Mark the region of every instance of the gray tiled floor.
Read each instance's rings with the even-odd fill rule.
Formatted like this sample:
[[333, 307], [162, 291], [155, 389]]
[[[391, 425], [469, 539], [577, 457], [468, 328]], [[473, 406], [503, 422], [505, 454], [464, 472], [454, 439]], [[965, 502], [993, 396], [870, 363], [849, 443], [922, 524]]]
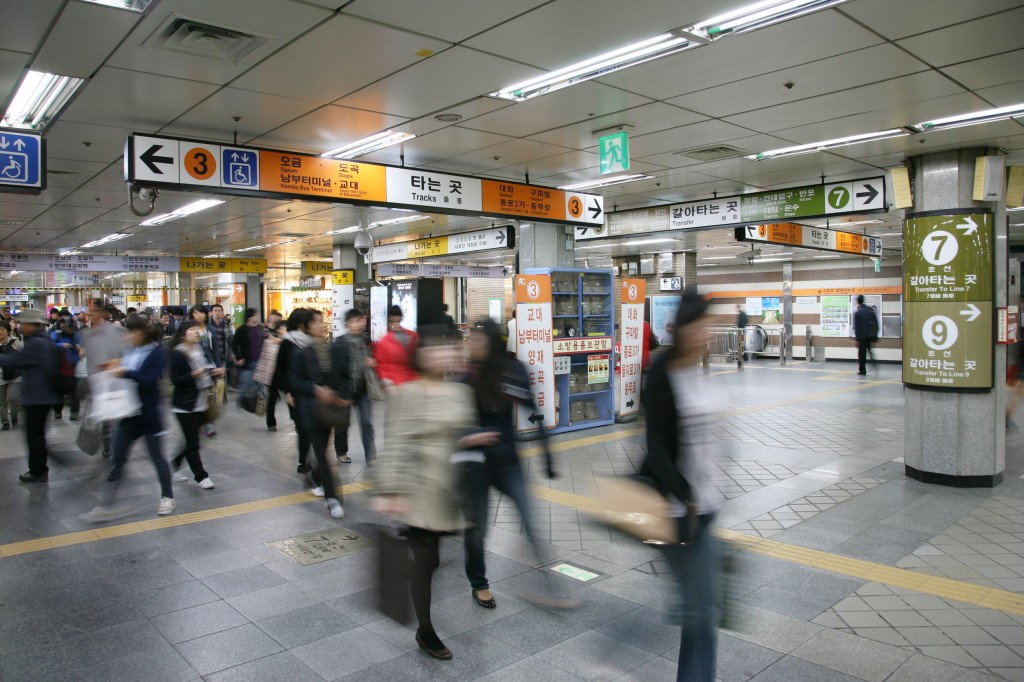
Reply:
[[[672, 588], [659, 552], [594, 524], [577, 510], [543, 500], [531, 502], [542, 554], [533, 558], [516, 509], [507, 498], [493, 495], [487, 566], [499, 609], [488, 611], [473, 604], [462, 568], [462, 544], [457, 538], [445, 540], [435, 584], [435, 624], [456, 660], [434, 662], [417, 649], [411, 629], [384, 619], [376, 609], [372, 551], [303, 567], [265, 543], [338, 525], [317, 501], [0, 560], [0, 680], [96, 681], [457, 680], [517, 681], [673, 680], [679, 653], [679, 630], [664, 621]], [[719, 523], [787, 542], [1024, 593], [1024, 570], [1024, 465], [1010, 458], [1006, 484], [994, 492], [941, 490], [906, 480], [896, 459], [902, 452], [902, 398], [895, 368], [882, 368], [881, 383], [860, 391], [835, 392], [857, 385], [851, 365], [795, 366], [755, 363], [746, 372], [715, 375], [716, 386], [735, 411], [714, 424], [715, 484], [723, 499]], [[743, 555], [740, 572], [731, 582], [735, 628], [720, 635], [718, 677], [722, 681], [936, 680], [1024, 679], [1024, 627], [1022, 619], [993, 610], [868, 583], [762, 556]], [[203, 457], [218, 487], [208, 492], [186, 483], [177, 485], [178, 514], [298, 492], [292, 427], [282, 418], [278, 433], [268, 433], [253, 416], [228, 409], [215, 439], [203, 439]], [[75, 453], [71, 424], [49, 425], [55, 455], [48, 487], [9, 484], [0, 500], [0, 544], [87, 528], [77, 515], [93, 507], [104, 490], [103, 462]], [[642, 437], [632, 436], [558, 453], [559, 479], [547, 481], [538, 458], [525, 461], [532, 483], [579, 495], [592, 494], [597, 476], [633, 473], [643, 458]], [[137, 452], [126, 473], [125, 499], [138, 509], [127, 521], [154, 519], [157, 490], [150, 464]], [[10, 482], [24, 467], [21, 432], [0, 433], [0, 477]], [[381, 521], [359, 495], [348, 498], [343, 526], [362, 531]], [[539, 569], [557, 559], [590, 568], [602, 576], [586, 585]], [[553, 589], [579, 603], [564, 610], [530, 602], [539, 589]], [[338, 469], [344, 483], [362, 480], [367, 471], [357, 448], [353, 464]], [[554, 438], [558, 441], [638, 428], [629, 424]], [[1010, 432], [1008, 452], [1019, 452], [1024, 436]], [[169, 451], [181, 445], [173, 435], [166, 440]]]

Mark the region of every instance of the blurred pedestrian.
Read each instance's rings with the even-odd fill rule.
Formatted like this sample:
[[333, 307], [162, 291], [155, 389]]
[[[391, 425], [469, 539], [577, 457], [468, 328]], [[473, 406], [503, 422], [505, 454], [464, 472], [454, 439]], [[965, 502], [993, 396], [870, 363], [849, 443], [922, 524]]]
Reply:
[[71, 317], [62, 317], [59, 330], [50, 332], [50, 339], [56, 346], [60, 352], [59, 376], [57, 385], [58, 393], [58, 398], [53, 407], [55, 419], [62, 419], [63, 409], [66, 397], [70, 397], [70, 421], [80, 421], [80, 401], [77, 387], [76, 368], [80, 359], [81, 341], [77, 326]]
[[245, 323], [239, 326], [232, 336], [232, 350], [235, 363], [238, 369], [238, 375], [239, 397], [243, 394], [251, 383], [256, 366], [262, 352], [266, 331], [260, 321], [257, 311], [249, 307], [245, 311]]
[[858, 375], [866, 375], [866, 361], [870, 355], [873, 364], [874, 360], [871, 347], [878, 339], [878, 322], [875, 308], [865, 305], [865, 299], [863, 295], [858, 295], [856, 300], [858, 305], [854, 315], [854, 333], [858, 350]]
[[[189, 319], [195, 323], [199, 334], [199, 345], [212, 367], [224, 369], [225, 365], [223, 354], [218, 353], [219, 345], [215, 337], [216, 332], [209, 324], [209, 316], [206, 307], [201, 304], [196, 304], [189, 311]], [[206, 437], [214, 437], [217, 432], [213, 420], [207, 420], [204, 425]]]
[[713, 394], [699, 366], [700, 358], [706, 346], [705, 312], [708, 304], [692, 287], [682, 293], [674, 327], [673, 346], [653, 360], [648, 377], [647, 455], [641, 471], [670, 501], [677, 520], [679, 544], [661, 546], [676, 583], [680, 606], [669, 615], [682, 628], [677, 677], [678, 682], [714, 682], [717, 656], [717, 627], [719, 619], [721, 586], [719, 545], [710, 528], [721, 495], [711, 482], [713, 453], [708, 448], [709, 437], [705, 433], [709, 416], [714, 409]]
[[[21, 382], [22, 369], [12, 366], [5, 366], [0, 372], [0, 420], [2, 424], [0, 430], [6, 431], [18, 425], [18, 400]], [[0, 322], [0, 354], [9, 353], [15, 353], [21, 350], [23, 342], [11, 335], [11, 323], [5, 320]]]
[[[366, 463], [370, 464], [376, 455], [371, 401], [367, 388], [366, 373], [375, 371], [376, 363], [365, 337], [367, 319], [364, 313], [356, 309], [351, 309], [345, 313], [346, 333], [335, 340], [332, 345], [332, 366], [335, 379], [334, 386], [341, 398], [352, 403], [346, 410], [358, 409], [359, 415], [360, 434]], [[348, 464], [352, 461], [348, 453], [348, 428], [334, 430], [334, 442], [336, 457], [339, 463]]]
[[[180, 468], [183, 460], [187, 461], [196, 482], [201, 489], [213, 489], [214, 484], [203, 466], [200, 454], [200, 429], [206, 419], [211, 387], [215, 378], [223, 374], [223, 370], [212, 366], [200, 348], [198, 328], [194, 322], [186, 321], [180, 326], [171, 343], [172, 349], [170, 360], [170, 379], [173, 386], [172, 409], [182, 429], [185, 442], [183, 449], [172, 461], [172, 467], [175, 472]], [[188, 481], [187, 476], [181, 475], [175, 478], [180, 482]]]
[[[124, 327], [111, 323], [114, 307], [105, 305], [102, 299], [91, 299], [88, 311], [90, 327], [82, 333], [82, 343], [85, 353], [88, 377], [94, 377], [106, 364], [119, 359], [128, 346], [127, 332]], [[101, 428], [103, 447], [103, 457], [109, 458], [111, 453], [113, 434], [116, 429], [116, 424], [109, 422], [102, 422]], [[103, 398], [92, 393], [91, 384], [87, 382], [86, 396], [91, 401]]]
[[[289, 316], [285, 326], [286, 330], [280, 345], [276, 362], [273, 389], [281, 391], [285, 396], [290, 418], [292, 419], [297, 437], [296, 442], [298, 450], [298, 462], [296, 470], [298, 474], [309, 474], [312, 470], [306, 461], [310, 448], [308, 433], [299, 427], [299, 417], [294, 398], [291, 394], [289, 373], [290, 359], [293, 352], [299, 347], [297, 343], [299, 330], [298, 325], [299, 319], [305, 317], [304, 309], [293, 310]], [[268, 429], [276, 432], [276, 420], [272, 427], [268, 422]]]
[[747, 359], [745, 346], [746, 334], [746, 328], [748, 325], [748, 315], [742, 305], [736, 305], [737, 317], [736, 325], [739, 331], [738, 342], [739, 347], [737, 351], [740, 365]]
[[415, 360], [420, 379], [400, 383], [389, 397], [383, 445], [376, 469], [374, 509], [395, 518], [405, 525], [402, 534], [407, 540], [413, 556], [411, 583], [412, 602], [418, 623], [415, 639], [418, 645], [434, 658], [445, 660], [453, 658], [433, 627], [431, 616], [431, 590], [433, 573], [439, 565], [440, 537], [460, 531], [464, 525], [460, 516], [456, 472], [451, 456], [461, 449], [482, 447], [493, 439], [492, 433], [468, 433], [477, 426], [472, 391], [463, 384], [443, 380], [459, 360], [459, 350], [445, 339], [443, 325], [425, 327], [415, 351]]
[[23, 370], [20, 404], [24, 407], [29, 470], [18, 477], [24, 483], [48, 482], [48, 455], [45, 434], [46, 419], [56, 401], [57, 396], [54, 390], [59, 364], [58, 351], [45, 333], [46, 319], [40, 310], [26, 309], [21, 314], [20, 324], [23, 335], [23, 349], [15, 353], [0, 353], [0, 368], [15, 367]]
[[418, 341], [418, 334], [402, 326], [403, 314], [401, 307], [394, 305], [389, 308], [387, 321], [388, 331], [374, 347], [374, 356], [377, 361], [377, 371], [383, 383], [388, 386], [396, 386], [418, 378], [412, 362]]

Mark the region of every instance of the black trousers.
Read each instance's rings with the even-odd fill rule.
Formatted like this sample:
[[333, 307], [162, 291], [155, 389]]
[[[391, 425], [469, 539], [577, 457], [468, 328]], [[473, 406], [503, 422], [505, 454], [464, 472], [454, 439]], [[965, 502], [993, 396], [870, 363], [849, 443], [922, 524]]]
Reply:
[[205, 412], [190, 412], [188, 413], [175, 413], [183, 432], [185, 443], [183, 450], [173, 459], [173, 465], [175, 469], [179, 468], [183, 460], [187, 461], [194, 476], [194, 481], [199, 482], [209, 477], [205, 470], [200, 455], [200, 429], [205, 420]]
[[310, 435], [307, 429], [303, 428], [300, 423], [298, 410], [293, 406], [289, 404], [288, 408], [290, 417], [294, 422], [297, 435], [298, 459], [299, 464], [305, 464], [311, 445]]
[[280, 392], [275, 388], [269, 386], [267, 387], [266, 410], [266, 424], [268, 428], [276, 428], [277, 424], [275, 411]]
[[59, 416], [62, 412], [65, 401], [65, 396], [70, 396], [70, 402], [71, 414], [78, 417], [80, 410], [80, 399], [77, 379], [73, 376], [67, 377], [61, 376], [60, 383], [61, 392], [57, 403], [53, 406], [54, 414]]
[[45, 433], [46, 420], [53, 405], [24, 405], [26, 423], [25, 429], [28, 452], [29, 473], [35, 476], [40, 476], [48, 473], [48, 467], [47, 463], [48, 455]]
[[410, 580], [410, 588], [413, 606], [421, 633], [433, 633], [433, 628], [430, 610], [433, 574], [439, 565], [439, 545], [441, 535], [436, 532], [416, 527], [407, 527], [402, 534], [407, 538], [413, 557], [413, 565]]
[[871, 340], [857, 340], [858, 354], [858, 370], [859, 374], [866, 374], [866, 362], [868, 357], [871, 352]]

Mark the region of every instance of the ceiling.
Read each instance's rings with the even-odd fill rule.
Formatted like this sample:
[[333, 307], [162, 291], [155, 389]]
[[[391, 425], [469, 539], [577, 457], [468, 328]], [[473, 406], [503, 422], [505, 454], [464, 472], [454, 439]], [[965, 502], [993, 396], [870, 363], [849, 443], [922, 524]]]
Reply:
[[[130, 132], [160, 133], [318, 153], [386, 129], [416, 133], [415, 139], [361, 159], [459, 173], [556, 186], [598, 178], [595, 130], [629, 123], [633, 171], [654, 175], [653, 179], [602, 189], [609, 211], [797, 185], [870, 176], [920, 152], [967, 146], [1002, 147], [1013, 160], [1024, 161], [1024, 125], [1013, 120], [858, 145], [821, 153], [755, 162], [740, 158], [703, 162], [676, 152], [722, 144], [753, 152], [877, 130], [1024, 101], [1024, 3], [1014, 0], [851, 0], [831, 9], [648, 63], [517, 104], [484, 94], [589, 56], [748, 4], [749, 0], [510, 0], [484, 3], [477, 0], [157, 0], [143, 15], [78, 0], [0, 0], [4, 15], [18, 20], [0, 22], [0, 100], [6, 100], [26, 67], [91, 79], [47, 133], [49, 186], [39, 197], [0, 194], [0, 250], [55, 253], [124, 230], [133, 236], [89, 252], [208, 256], [281, 241], [289, 243], [245, 253], [279, 264], [330, 255], [332, 240], [351, 241], [352, 235], [329, 236], [324, 233], [359, 223], [361, 209], [322, 203], [225, 197], [226, 203], [161, 227], [143, 228], [128, 208], [121, 160], [123, 141]], [[236, 64], [174, 53], [143, 44], [174, 15], [259, 34], [268, 39]], [[680, 247], [712, 252], [732, 243], [731, 230], [679, 237], [678, 243], [580, 249], [580, 259]], [[490, 225], [491, 220], [435, 215], [411, 223], [374, 229], [377, 239], [439, 234]], [[885, 246], [898, 248], [900, 210], [860, 229], [889, 236]], [[203, 196], [165, 191], [156, 212], [172, 211]], [[383, 209], [370, 211], [370, 222], [400, 215]], [[441, 113], [458, 113], [458, 123], [437, 121]]]

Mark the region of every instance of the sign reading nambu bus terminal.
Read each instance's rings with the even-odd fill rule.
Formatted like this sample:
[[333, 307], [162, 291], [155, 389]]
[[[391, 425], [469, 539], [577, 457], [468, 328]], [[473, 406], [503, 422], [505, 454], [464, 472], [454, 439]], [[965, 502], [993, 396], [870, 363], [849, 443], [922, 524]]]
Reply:
[[903, 280], [904, 304], [903, 380], [906, 385], [942, 389], [990, 389], [993, 385], [993, 215], [986, 213], [952, 213], [914, 216], [904, 220]]

